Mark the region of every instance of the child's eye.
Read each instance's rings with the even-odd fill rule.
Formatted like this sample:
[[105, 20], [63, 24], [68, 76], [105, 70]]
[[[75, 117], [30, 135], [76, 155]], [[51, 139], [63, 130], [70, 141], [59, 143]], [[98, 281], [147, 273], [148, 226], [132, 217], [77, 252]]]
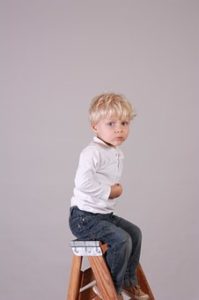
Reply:
[[108, 122], [107, 125], [111, 127], [114, 125], [114, 122]]
[[127, 121], [123, 121], [121, 122], [122, 126], [126, 126], [130, 123]]

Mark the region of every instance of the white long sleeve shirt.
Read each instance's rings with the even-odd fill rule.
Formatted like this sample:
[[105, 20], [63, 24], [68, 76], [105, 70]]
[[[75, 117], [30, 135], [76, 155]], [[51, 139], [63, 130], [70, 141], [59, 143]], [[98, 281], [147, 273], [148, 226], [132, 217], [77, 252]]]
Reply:
[[73, 196], [71, 200], [71, 206], [77, 206], [80, 210], [88, 211], [94, 213], [101, 213], [103, 214], [113, 212], [117, 201], [116, 199], [108, 199], [111, 191], [111, 185], [120, 182], [123, 166], [123, 160], [124, 156], [121, 150], [117, 147], [113, 147], [109, 146], [97, 137], [94, 137], [92, 142], [85, 148], [83, 150], [80, 155], [79, 164], [76, 173], [75, 180], [75, 184]]

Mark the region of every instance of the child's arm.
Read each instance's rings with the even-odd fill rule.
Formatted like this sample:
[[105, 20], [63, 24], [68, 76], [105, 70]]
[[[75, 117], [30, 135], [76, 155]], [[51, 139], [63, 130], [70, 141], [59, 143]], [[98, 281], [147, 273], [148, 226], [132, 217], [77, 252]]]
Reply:
[[123, 190], [121, 184], [118, 183], [111, 186], [111, 192], [109, 198], [109, 199], [113, 199], [118, 197], [122, 194]]
[[92, 197], [99, 198], [106, 200], [108, 200], [111, 193], [111, 186], [107, 184], [100, 182], [96, 175], [97, 170], [100, 159], [100, 155], [98, 151], [97, 150], [90, 147], [91, 148], [87, 148], [83, 151], [82, 152], [80, 156], [79, 163], [75, 178], [75, 185], [77, 189], [81, 192], [85, 193], [92, 196]]

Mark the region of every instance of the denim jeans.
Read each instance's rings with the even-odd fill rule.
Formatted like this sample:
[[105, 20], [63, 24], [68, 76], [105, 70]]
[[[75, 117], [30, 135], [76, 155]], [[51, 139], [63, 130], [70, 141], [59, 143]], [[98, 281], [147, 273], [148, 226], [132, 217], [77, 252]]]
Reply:
[[138, 264], [140, 256], [142, 235], [140, 230], [137, 226], [126, 220], [111, 213], [109, 214], [96, 214], [80, 210], [78, 207], [75, 206], [70, 208], [69, 225], [72, 232], [78, 239], [85, 240], [98, 240], [109, 245], [108, 250], [104, 256], [111, 274], [117, 292], [121, 292], [122, 287], [123, 285], [127, 287], [138, 284], [135, 271]]

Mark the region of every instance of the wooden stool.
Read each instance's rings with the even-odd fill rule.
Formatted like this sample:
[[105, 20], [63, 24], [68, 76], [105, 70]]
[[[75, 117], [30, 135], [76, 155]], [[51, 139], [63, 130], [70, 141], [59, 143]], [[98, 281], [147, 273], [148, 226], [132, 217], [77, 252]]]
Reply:
[[[107, 266], [103, 255], [108, 249], [108, 244], [102, 244], [98, 241], [83, 241], [75, 240], [71, 242], [71, 246], [74, 254], [73, 259], [68, 291], [67, 300], [100, 300], [100, 298], [93, 292], [92, 287], [97, 284], [97, 286], [104, 300], [117, 300], [117, 294], [109, 271]], [[137, 273], [138, 281], [142, 290], [150, 296], [150, 300], [155, 300], [152, 293], [143, 271], [140, 264], [137, 269]], [[82, 266], [83, 257], [87, 256], [90, 266], [87, 270], [81, 270]]]

